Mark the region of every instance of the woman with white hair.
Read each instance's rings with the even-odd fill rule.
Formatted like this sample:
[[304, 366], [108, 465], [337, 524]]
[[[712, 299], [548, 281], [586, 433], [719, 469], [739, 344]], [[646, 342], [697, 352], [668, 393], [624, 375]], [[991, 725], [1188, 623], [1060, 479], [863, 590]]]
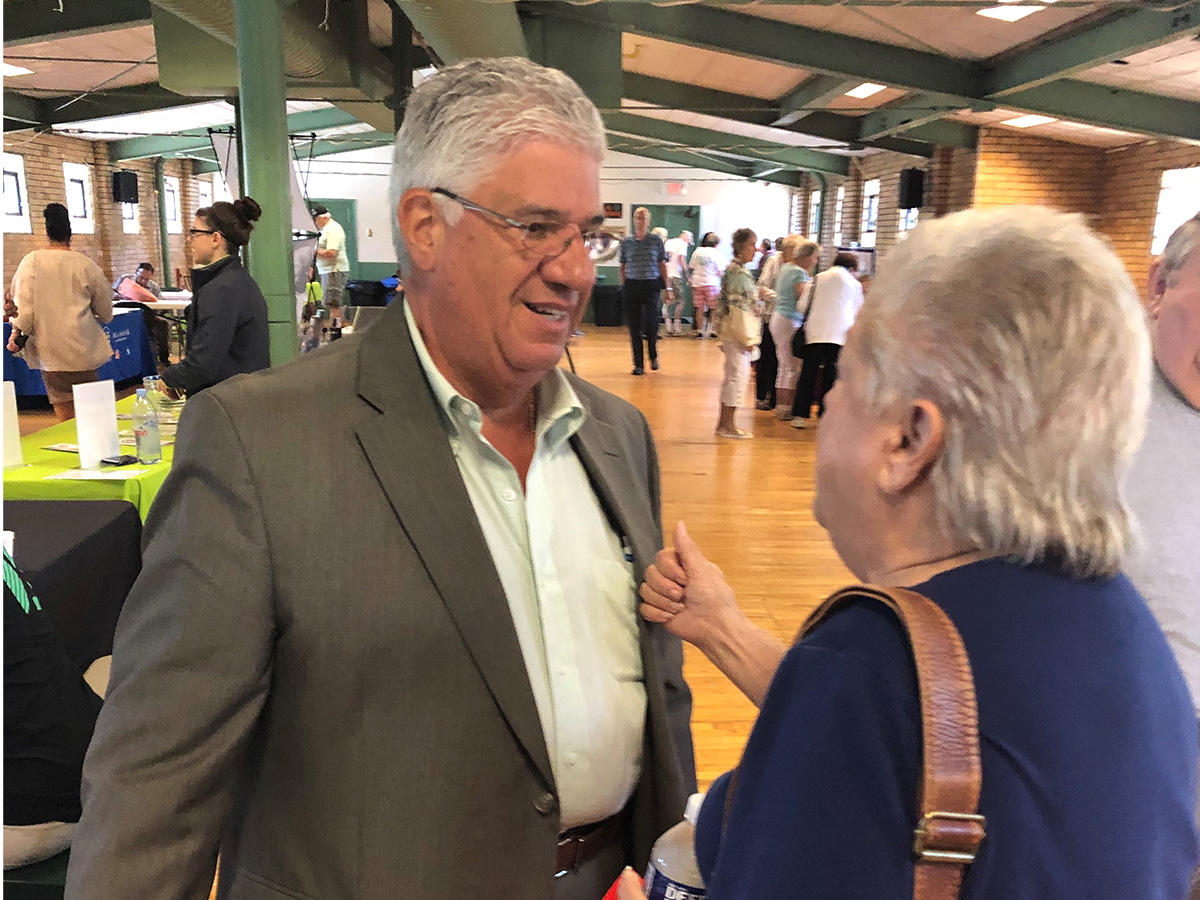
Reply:
[[[817, 445], [815, 514], [847, 567], [864, 582], [914, 589], [937, 605], [962, 635], [976, 691], [982, 782], [978, 821], [959, 823], [955, 851], [967, 867], [960, 896], [974, 900], [1178, 900], [1186, 896], [1197, 858], [1194, 800], [1198, 740], [1188, 691], [1161, 630], [1121, 568], [1133, 527], [1122, 497], [1121, 481], [1144, 430], [1150, 371], [1147, 331], [1136, 291], [1111, 249], [1076, 216], [1031, 206], [967, 211], [922, 225], [890, 253], [847, 341]], [[680, 524], [673, 549], [662, 551], [642, 586], [643, 614], [696, 645], [762, 709], [739, 767], [735, 790], [725, 775], [711, 787], [699, 819], [695, 846], [710, 900], [758, 897], [846, 897], [894, 900], [913, 897], [915, 872], [938, 868], [929, 844], [914, 843], [922, 759], [923, 722], [913, 661], [900, 621], [878, 604], [857, 600], [834, 613], [790, 649], [746, 619], [717, 567], [706, 560]]]

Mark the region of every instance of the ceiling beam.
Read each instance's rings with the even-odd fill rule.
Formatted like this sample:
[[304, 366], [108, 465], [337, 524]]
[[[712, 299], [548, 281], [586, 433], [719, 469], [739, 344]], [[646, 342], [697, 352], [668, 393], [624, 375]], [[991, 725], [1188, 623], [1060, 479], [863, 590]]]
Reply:
[[963, 123], [939, 120], [952, 113], [965, 109], [972, 109], [976, 111], [990, 111], [995, 108], [995, 103], [982, 103], [965, 98], [949, 95], [921, 93], [903, 98], [896, 104], [876, 109], [860, 119], [859, 135], [861, 140], [872, 140], [920, 128], [923, 135], [937, 143], [953, 143], [960, 130], [974, 128]]
[[978, 65], [934, 54], [702, 5], [663, 6], [617, 0], [583, 6], [539, 0], [531, 7], [540, 13], [576, 19], [627, 32], [741, 56], [799, 67], [808, 70], [928, 92], [977, 94], [983, 72]]
[[784, 113], [771, 124], [776, 127], [781, 127], [798, 121], [815, 111], [823, 108], [831, 101], [857, 86], [858, 80], [831, 75], [816, 74], [810, 77], [790, 92], [774, 101]]
[[[177, 135], [128, 138], [109, 142], [108, 147], [109, 159], [113, 162], [159, 157], [183, 156], [210, 148], [209, 132], [207, 128], [198, 128], [182, 132]], [[287, 121], [289, 133], [302, 133], [355, 124], [360, 120], [336, 107], [288, 114]]]
[[754, 178], [791, 187], [800, 187], [800, 173], [793, 171], [779, 171], [755, 175], [753, 166], [744, 166], [731, 159], [716, 158], [686, 147], [658, 145], [637, 139], [610, 133], [607, 139], [610, 150], [671, 163], [680, 166], [705, 170], [733, 176], [749, 180]]
[[4, 5], [4, 48], [12, 48], [35, 43], [115, 30], [149, 24], [151, 17], [149, 0], [76, 0], [59, 4], [37, 0], [9, 0]]
[[1001, 97], [1045, 84], [1175, 40], [1200, 33], [1200, 3], [1194, 2], [1170, 11], [1143, 9], [1117, 13], [1100, 22], [1084, 26], [1078, 30], [1044, 42], [997, 64], [984, 80], [983, 93], [991, 97]]
[[27, 129], [44, 124], [46, 113], [45, 105], [43, 101], [27, 95], [5, 91], [3, 97], [4, 117], [5, 123], [4, 128], [5, 132]]
[[[626, 72], [624, 78], [624, 92], [627, 99], [657, 104], [667, 108], [700, 112], [714, 116], [761, 125], [769, 125], [780, 117], [780, 109], [771, 101]], [[871, 141], [859, 141], [861, 118], [824, 111], [818, 111], [783, 129], [847, 144], [853, 149], [868, 146], [927, 158], [933, 156], [933, 143], [927, 141], [928, 133], [920, 128], [903, 137], [887, 137]], [[970, 148], [975, 146], [977, 130], [969, 126], [960, 136], [963, 142], [950, 145]]]
[[1007, 98], [1003, 106], [1099, 126], [1170, 139], [1200, 142], [1200, 119], [1195, 102], [1072, 80], [1063, 80], [1044, 84]]
[[721, 131], [717, 131], [626, 112], [606, 112], [601, 115], [607, 130], [698, 148], [706, 147], [728, 155], [845, 176], [850, 171], [847, 157], [810, 149], [771, 142]]
[[[44, 125], [67, 125], [77, 122], [128, 114], [171, 108], [205, 102], [203, 98], [185, 97], [154, 84], [145, 84], [110, 90], [93, 92], [76, 100], [70, 96], [36, 97], [45, 111]], [[5, 104], [11, 95], [6, 91]]]

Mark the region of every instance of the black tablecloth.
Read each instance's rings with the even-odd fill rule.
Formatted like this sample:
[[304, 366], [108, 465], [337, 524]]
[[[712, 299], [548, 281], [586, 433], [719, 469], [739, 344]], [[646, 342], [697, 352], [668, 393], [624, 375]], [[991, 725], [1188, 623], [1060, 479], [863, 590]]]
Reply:
[[126, 597], [141, 568], [141, 521], [135, 506], [127, 501], [8, 501], [4, 503], [4, 529], [15, 533], [14, 561], [28, 579], [50, 617], [65, 648], [80, 669], [85, 670], [94, 660], [111, 654], [116, 623]]

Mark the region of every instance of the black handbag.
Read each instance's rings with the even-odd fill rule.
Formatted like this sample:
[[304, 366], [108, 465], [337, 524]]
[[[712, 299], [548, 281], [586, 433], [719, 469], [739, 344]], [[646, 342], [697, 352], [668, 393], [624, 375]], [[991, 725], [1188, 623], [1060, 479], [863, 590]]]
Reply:
[[805, 331], [805, 326], [812, 307], [815, 290], [816, 279], [812, 280], [808, 293], [808, 303], [804, 312], [801, 325], [796, 330], [793, 335], [791, 344], [792, 354], [794, 358], [799, 359], [803, 357], [805, 348], [807, 341]]

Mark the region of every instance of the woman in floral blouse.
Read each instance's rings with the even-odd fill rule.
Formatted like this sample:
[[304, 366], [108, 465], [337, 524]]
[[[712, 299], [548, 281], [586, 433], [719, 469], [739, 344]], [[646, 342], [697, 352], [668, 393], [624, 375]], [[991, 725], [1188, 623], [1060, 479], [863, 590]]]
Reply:
[[724, 377], [720, 398], [720, 415], [715, 434], [720, 437], [742, 439], [753, 437], [750, 433], [737, 427], [735, 423], [736, 412], [745, 396], [748, 385], [752, 355], [756, 353], [761, 334], [752, 335], [752, 342], [746, 343], [739, 339], [729, 320], [731, 308], [736, 307], [757, 315], [759, 304], [756, 283], [746, 267], [757, 251], [757, 236], [752, 230], [744, 228], [736, 231], [733, 236], [734, 257], [723, 276], [713, 323], [714, 330], [721, 340], [721, 347], [725, 357]]

